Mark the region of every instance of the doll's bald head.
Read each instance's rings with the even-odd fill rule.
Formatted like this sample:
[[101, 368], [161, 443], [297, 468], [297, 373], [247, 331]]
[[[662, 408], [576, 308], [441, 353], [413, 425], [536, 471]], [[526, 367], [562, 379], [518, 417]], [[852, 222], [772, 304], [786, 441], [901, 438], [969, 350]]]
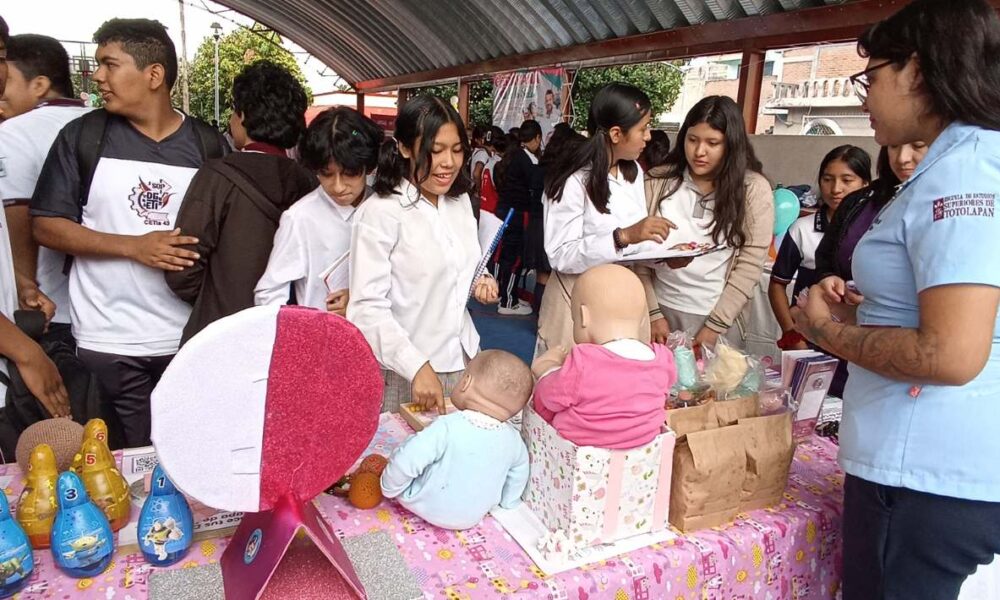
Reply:
[[533, 377], [527, 364], [515, 355], [501, 350], [487, 350], [479, 353], [467, 366], [463, 378], [451, 392], [452, 403], [461, 410], [475, 410], [504, 422], [522, 410], [530, 397], [533, 389]]
[[578, 344], [583, 343], [602, 344], [619, 339], [635, 339], [648, 342], [649, 335], [648, 312], [643, 285], [636, 274], [629, 269], [619, 265], [609, 264], [589, 269], [577, 279], [572, 294], [572, 318], [574, 326], [574, 341]]

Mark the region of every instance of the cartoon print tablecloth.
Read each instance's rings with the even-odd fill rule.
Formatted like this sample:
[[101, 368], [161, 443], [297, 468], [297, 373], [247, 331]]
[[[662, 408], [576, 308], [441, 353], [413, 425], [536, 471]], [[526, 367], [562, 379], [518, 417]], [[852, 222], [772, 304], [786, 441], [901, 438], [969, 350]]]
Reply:
[[[551, 577], [538, 571], [520, 548], [490, 516], [472, 531], [454, 532], [434, 528], [388, 500], [373, 510], [358, 511], [338, 497], [322, 496], [316, 502], [338, 535], [348, 537], [382, 528], [392, 536], [427, 599], [528, 598], [579, 600], [603, 599], [736, 600], [823, 599], [835, 597], [840, 575], [840, 530], [843, 475], [835, 464], [836, 445], [816, 436], [798, 447], [783, 504], [774, 508], [741, 515], [732, 525], [687, 535], [607, 561]], [[66, 599], [136, 600], [146, 598], [146, 582], [153, 569], [139, 555], [117, 552], [113, 563], [102, 576], [77, 581], [62, 575], [53, 564], [49, 550], [35, 551], [36, 572], [19, 598], [29, 600], [45, 598]], [[399, 416], [384, 415], [369, 451], [387, 454], [411, 431]], [[172, 569], [218, 562], [226, 545], [225, 539], [198, 541], [186, 559]], [[0, 466], [0, 483], [13, 504], [23, 484], [16, 465]]]

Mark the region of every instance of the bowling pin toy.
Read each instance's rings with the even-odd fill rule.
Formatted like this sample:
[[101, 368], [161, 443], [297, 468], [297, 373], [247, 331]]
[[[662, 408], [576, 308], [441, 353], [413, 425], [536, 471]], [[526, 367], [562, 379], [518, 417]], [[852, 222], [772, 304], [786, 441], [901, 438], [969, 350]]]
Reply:
[[49, 548], [50, 536], [57, 508], [56, 485], [58, 471], [54, 454], [49, 445], [40, 444], [34, 448], [30, 457], [25, 486], [17, 505], [17, 521], [26, 532], [33, 548], [38, 549]]
[[22, 528], [11, 516], [9, 506], [5, 495], [0, 491], [0, 598], [10, 597], [22, 589], [29, 580], [34, 566], [33, 561], [32, 548], [25, 532]]
[[175, 563], [184, 557], [190, 549], [193, 539], [193, 515], [186, 498], [174, 485], [166, 475], [161, 466], [157, 465], [153, 472], [150, 492], [142, 508], [138, 524], [139, 545], [146, 560], [156, 566], [164, 567]]
[[[89, 420], [85, 425], [81, 444], [90, 439], [95, 439], [100, 441], [107, 445], [108, 435], [107, 427], [104, 421], [99, 418], [94, 418]], [[82, 451], [75, 454], [70, 470], [79, 475], [82, 471], [83, 455]]]
[[93, 503], [103, 510], [113, 531], [117, 531], [127, 524], [130, 514], [131, 500], [127, 482], [118, 470], [113, 456], [105, 443], [96, 438], [84, 439], [81, 450], [83, 456], [80, 477]]
[[52, 552], [56, 564], [63, 572], [72, 577], [79, 578], [91, 577], [103, 572], [112, 559], [113, 549], [113, 535], [107, 519], [102, 511], [91, 501], [83, 484], [77, 474], [65, 472], [60, 475], [57, 484], [57, 494], [59, 505], [52, 530], [51, 541]]

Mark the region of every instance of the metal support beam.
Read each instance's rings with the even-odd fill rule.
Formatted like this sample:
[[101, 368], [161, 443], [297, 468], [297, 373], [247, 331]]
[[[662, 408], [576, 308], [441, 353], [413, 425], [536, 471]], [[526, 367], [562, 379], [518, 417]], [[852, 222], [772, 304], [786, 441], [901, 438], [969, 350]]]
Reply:
[[361, 92], [356, 92], [356, 107], [357, 111], [363, 115], [365, 112], [365, 94]]
[[562, 104], [560, 108], [562, 113], [564, 122], [572, 124], [574, 115], [573, 112], [573, 105], [572, 101], [573, 85], [576, 74], [576, 70], [566, 70], [566, 78], [561, 89], [561, 96]]
[[765, 52], [760, 50], [748, 49], [743, 52], [741, 61], [737, 103], [741, 106], [747, 134], [755, 134], [756, 130], [763, 79], [765, 59]]
[[458, 112], [467, 127], [470, 125], [469, 120], [469, 105], [470, 83], [468, 79], [460, 79], [458, 83]]

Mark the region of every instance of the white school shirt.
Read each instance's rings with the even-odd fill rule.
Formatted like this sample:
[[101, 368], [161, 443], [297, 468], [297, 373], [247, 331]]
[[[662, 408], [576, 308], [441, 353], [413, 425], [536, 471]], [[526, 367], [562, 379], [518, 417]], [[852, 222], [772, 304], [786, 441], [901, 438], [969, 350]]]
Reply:
[[[14, 312], [18, 306], [14, 269], [7, 222], [4, 212], [0, 209], [0, 316], [14, 322]], [[0, 383], [0, 408], [5, 407], [6, 391], [6, 386]], [[0, 357], [0, 373], [8, 375], [7, 361], [4, 357]]]
[[350, 299], [346, 317], [362, 331], [381, 365], [411, 381], [424, 363], [428, 362], [436, 373], [456, 372], [464, 369], [466, 354], [470, 359], [478, 353], [480, 339], [467, 308], [469, 292], [481, 254], [477, 225], [468, 196], [464, 194], [456, 198], [439, 197], [437, 208], [421, 195], [416, 187], [404, 180], [390, 196], [372, 196], [359, 209], [354, 218], [350, 255]]
[[[0, 123], [0, 198], [4, 199], [5, 206], [14, 201], [27, 201], [32, 197], [39, 175], [53, 142], [61, 129], [69, 122], [91, 110], [77, 101], [61, 99], [41, 103], [32, 110]], [[56, 312], [52, 322], [70, 324], [68, 277], [63, 273], [66, 255], [45, 247], [39, 247], [35, 278], [40, 290], [56, 304]]]
[[289, 284], [294, 285], [298, 304], [326, 310], [326, 298], [330, 292], [321, 276], [335, 261], [350, 250], [351, 226], [357, 207], [338, 205], [320, 186], [294, 204], [282, 214], [267, 267], [255, 289], [255, 305], [286, 304], [289, 298]]
[[[729, 266], [734, 254], [732, 248], [694, 258], [690, 264], [682, 269], [672, 269], [665, 265], [655, 267], [654, 288], [658, 302], [676, 311], [697, 315], [708, 315], [715, 307], [725, 287]], [[684, 180], [677, 191], [660, 201], [659, 214], [676, 225], [677, 229], [670, 232], [667, 244], [694, 242], [698, 244], [715, 244], [711, 232], [714, 221], [714, 194], [703, 195], [692, 180], [689, 173], [685, 171]]]
[[610, 214], [599, 213], [587, 196], [585, 183], [588, 171], [582, 170], [575, 173], [566, 180], [559, 203], [543, 199], [545, 239], [544, 243], [549, 262], [555, 271], [570, 274], [580, 274], [593, 267], [618, 261], [629, 254], [640, 251], [645, 244], [631, 245], [623, 252], [616, 251], [612, 234], [616, 228], [626, 228], [647, 217], [643, 173], [639, 167], [635, 181], [629, 182], [623, 177], [620, 168], [617, 177], [608, 175], [610, 194], [608, 206]]

